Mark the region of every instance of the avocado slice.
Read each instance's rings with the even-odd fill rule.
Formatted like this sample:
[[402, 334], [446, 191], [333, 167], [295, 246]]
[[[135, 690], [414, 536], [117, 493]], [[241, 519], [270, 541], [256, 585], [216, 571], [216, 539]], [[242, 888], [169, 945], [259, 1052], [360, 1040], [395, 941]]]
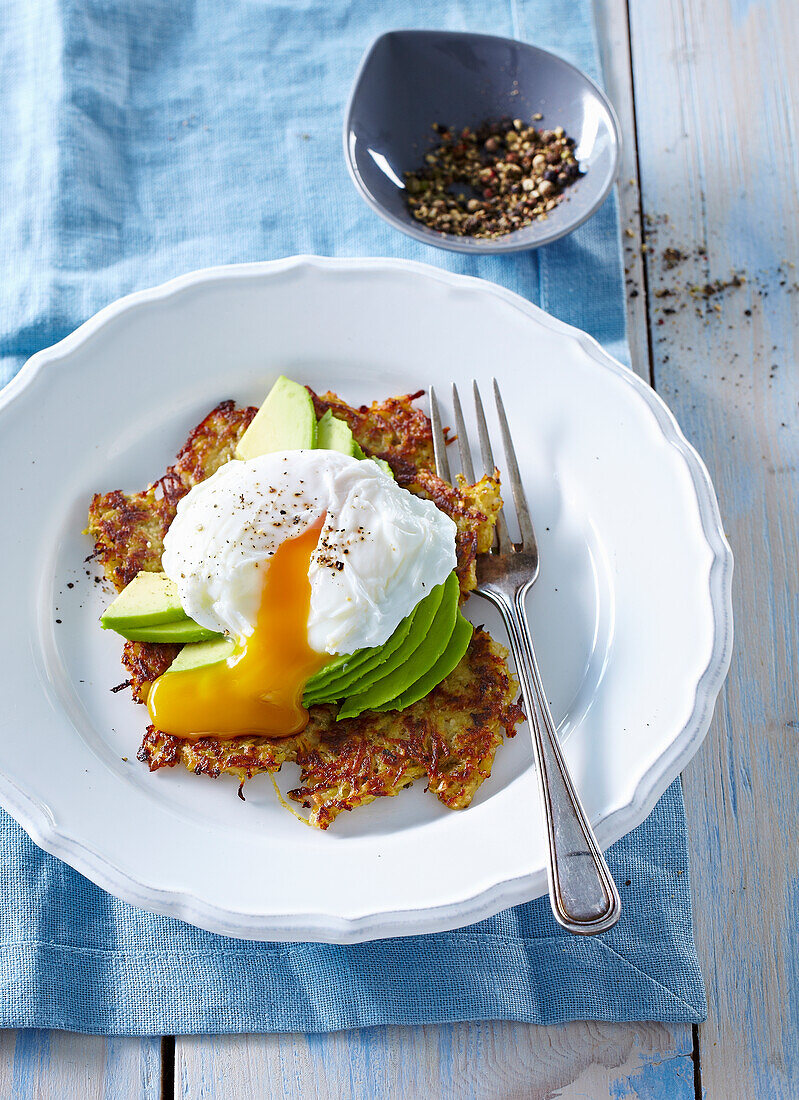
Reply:
[[218, 663], [232, 655], [235, 649], [235, 642], [229, 637], [217, 637], [208, 641], [186, 644], [181, 650], [166, 672], [171, 673], [189, 670]]
[[373, 462], [379, 466], [388, 476], [394, 479], [394, 474], [392, 469], [388, 462], [378, 457], [372, 456], [367, 456], [368, 460]]
[[331, 410], [327, 409], [318, 422], [316, 448], [336, 451], [352, 457], [354, 442], [350, 427], [344, 421], [334, 417]]
[[179, 600], [177, 587], [165, 573], [141, 571], [123, 590], [110, 605], [100, 619], [103, 628], [119, 631], [128, 628], [167, 623], [187, 618]]
[[378, 457], [367, 455], [353, 437], [352, 450], [353, 456], [360, 460], [370, 460], [374, 462], [389, 476], [394, 480], [394, 474], [392, 469], [388, 462]]
[[380, 647], [359, 649], [350, 654], [343, 654], [335, 656], [323, 669], [313, 675], [306, 683], [304, 699], [317, 695], [323, 695], [343, 677], [374, 655]]
[[[415, 643], [408, 651], [401, 647], [378, 671], [378, 676], [370, 681], [368, 677], [358, 683], [359, 690], [347, 696], [338, 713], [337, 720], [356, 716], [366, 710], [374, 709], [395, 699], [426, 672], [440, 657], [450, 640], [457, 616], [459, 587], [457, 577], [451, 573], [445, 583], [439, 586], [420, 604], [414, 617], [414, 627], [408, 640]], [[437, 604], [428, 606], [427, 613], [417, 625], [416, 619], [419, 611], [436, 593], [440, 593]]]
[[315, 448], [317, 439], [317, 424], [312, 397], [305, 387], [281, 375], [275, 383], [236, 447], [235, 456], [240, 459], [250, 459], [269, 452]]
[[[345, 683], [337, 683], [325, 697], [326, 701], [343, 698], [366, 689], [376, 681], [402, 665], [422, 643], [431, 626], [443, 596], [444, 586], [440, 585], [434, 588], [401, 623], [408, 625], [403, 640], [386, 658], [379, 649], [367, 667], [358, 668], [350, 675]], [[390, 644], [394, 636], [386, 644]]]
[[360, 683], [363, 677], [387, 660], [405, 641], [413, 629], [414, 609], [409, 616], [403, 619], [387, 641], [381, 646], [363, 649], [341, 659], [337, 659], [312, 677], [307, 683], [304, 696], [304, 705], [338, 700], [344, 698], [353, 683]]
[[344, 421], [334, 417], [331, 410], [327, 409], [318, 422], [317, 448], [335, 450], [352, 456], [359, 460], [370, 460], [376, 463], [385, 473], [394, 478], [393, 470], [385, 460], [366, 454], [354, 438], [350, 427]]
[[201, 642], [224, 637], [217, 632], [201, 626], [192, 619], [185, 618], [178, 621], [152, 625], [148, 624], [135, 627], [118, 627], [115, 631], [128, 640], [176, 644]]
[[436, 687], [457, 667], [467, 650], [473, 634], [473, 625], [458, 611], [455, 626], [447, 646], [436, 662], [414, 683], [392, 702], [376, 708], [381, 711], [402, 710], [428, 695]]

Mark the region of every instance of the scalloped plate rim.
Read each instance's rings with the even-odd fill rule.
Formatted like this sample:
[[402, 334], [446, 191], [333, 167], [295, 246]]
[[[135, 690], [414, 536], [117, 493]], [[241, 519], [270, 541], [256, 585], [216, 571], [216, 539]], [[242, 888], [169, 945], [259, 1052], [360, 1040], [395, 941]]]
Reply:
[[[677, 451], [687, 466], [697, 499], [702, 530], [713, 559], [708, 578], [715, 629], [710, 661], [698, 680], [691, 715], [668, 748], [640, 779], [628, 804], [593, 823], [604, 849], [643, 822], [661, 795], [698, 750], [708, 730], [717, 697], [729, 669], [733, 645], [732, 588], [733, 561], [709, 473], [695, 448], [689, 443], [665, 402], [646, 382], [607, 353], [592, 336], [557, 319], [515, 293], [481, 278], [457, 274], [420, 262], [388, 258], [338, 258], [300, 255], [277, 260], [209, 267], [183, 274], [159, 285], [126, 295], [107, 305], [61, 341], [34, 354], [0, 393], [0, 418], [40, 372], [78, 349], [108, 322], [122, 313], [217, 280], [270, 277], [305, 266], [331, 270], [390, 269], [414, 273], [460, 289], [477, 290], [500, 297], [509, 305], [581, 345], [596, 364], [623, 379], [651, 411], [666, 442]], [[447, 905], [418, 909], [373, 912], [353, 919], [319, 912], [297, 915], [274, 917], [225, 910], [189, 892], [157, 890], [140, 882], [55, 824], [47, 808], [0, 771], [0, 802], [39, 847], [67, 863], [113, 895], [148, 910], [185, 921], [212, 932], [243, 939], [356, 943], [373, 939], [423, 934], [465, 926], [546, 893], [546, 873], [542, 870], [493, 884], [487, 889]]]

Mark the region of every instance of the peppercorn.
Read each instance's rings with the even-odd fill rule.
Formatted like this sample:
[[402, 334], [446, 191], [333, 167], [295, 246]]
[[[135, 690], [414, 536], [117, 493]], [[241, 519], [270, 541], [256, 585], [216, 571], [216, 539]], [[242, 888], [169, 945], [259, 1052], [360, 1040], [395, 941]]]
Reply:
[[540, 131], [520, 118], [487, 121], [476, 128], [465, 127], [459, 131], [440, 123], [432, 126], [441, 143], [425, 155], [423, 168], [405, 174], [407, 204], [413, 217], [429, 227], [445, 233], [494, 239], [545, 217], [562, 199], [564, 191], [582, 175], [574, 154], [575, 142], [560, 129]]

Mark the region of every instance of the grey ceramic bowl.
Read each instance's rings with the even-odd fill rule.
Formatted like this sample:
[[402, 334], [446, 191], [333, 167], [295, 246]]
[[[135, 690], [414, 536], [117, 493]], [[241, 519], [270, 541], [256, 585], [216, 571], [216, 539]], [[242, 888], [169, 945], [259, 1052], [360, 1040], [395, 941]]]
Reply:
[[[399, 30], [380, 35], [366, 53], [357, 75], [345, 118], [344, 140], [347, 163], [352, 179], [370, 206], [394, 226], [424, 243], [472, 254], [510, 252], [531, 249], [565, 236], [591, 216], [608, 196], [618, 169], [621, 142], [618, 121], [610, 102], [596, 84], [574, 66], [547, 51], [510, 39], [479, 34], [443, 31]], [[562, 126], [577, 142], [576, 153], [585, 175], [567, 190], [565, 198], [545, 219], [496, 240], [459, 237], [429, 229], [411, 217], [404, 201], [403, 174], [422, 165], [425, 153], [439, 142], [431, 127], [434, 122], [461, 127], [509, 116], [530, 120], [537, 111], [543, 114], [542, 127]]]

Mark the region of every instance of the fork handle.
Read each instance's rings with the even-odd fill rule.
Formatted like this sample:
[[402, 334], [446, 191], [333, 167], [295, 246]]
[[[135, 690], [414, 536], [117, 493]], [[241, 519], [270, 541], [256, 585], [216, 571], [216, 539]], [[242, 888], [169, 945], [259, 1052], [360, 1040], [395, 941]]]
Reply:
[[562, 753], [543, 686], [530, 633], [524, 601], [529, 585], [519, 588], [512, 600], [506, 592], [480, 590], [499, 608], [508, 631], [530, 727], [548, 836], [548, 873], [550, 902], [556, 919], [561, 926], [575, 934], [590, 935], [606, 931], [619, 920], [621, 905], [618, 891], [576, 791]]

